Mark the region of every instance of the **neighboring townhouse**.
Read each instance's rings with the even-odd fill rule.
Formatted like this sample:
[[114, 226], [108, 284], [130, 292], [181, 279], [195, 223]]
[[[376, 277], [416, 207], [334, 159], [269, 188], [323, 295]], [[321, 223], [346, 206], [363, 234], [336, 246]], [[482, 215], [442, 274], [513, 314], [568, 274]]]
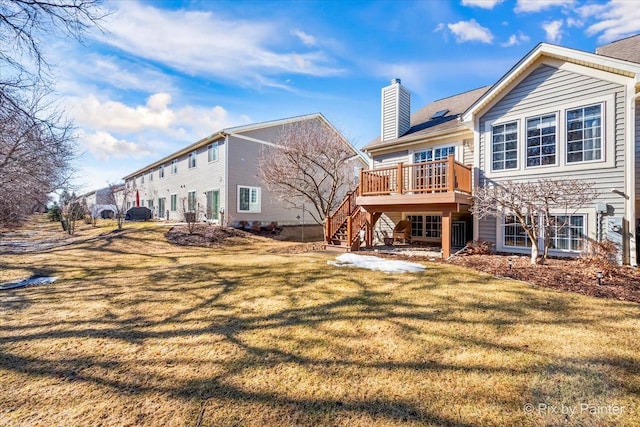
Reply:
[[[112, 189], [109, 187], [99, 189], [89, 192], [81, 196], [90, 213], [93, 218], [111, 218], [116, 214], [117, 210], [116, 206], [114, 204], [114, 199], [112, 193]], [[118, 190], [119, 187], [115, 187], [114, 190]]]
[[640, 196], [640, 169], [637, 158], [640, 153], [640, 117], [637, 98], [640, 87], [640, 35], [599, 47], [596, 54], [544, 43], [539, 44], [494, 85], [433, 102], [409, 117], [408, 93], [397, 80], [382, 91], [382, 136], [363, 148], [371, 158], [369, 170], [362, 171], [359, 192], [353, 203], [366, 213], [362, 222], [367, 244], [372, 245], [378, 232], [386, 232], [402, 218], [412, 222], [412, 236], [415, 240], [440, 241], [444, 257], [450, 256], [452, 246], [461, 245], [462, 236], [494, 242], [499, 252], [530, 252], [529, 244], [522, 230], [510, 216], [479, 220], [468, 215], [474, 186], [504, 182], [548, 178], [576, 178], [595, 183], [600, 195], [593, 203], [572, 215], [568, 227], [558, 230], [552, 241], [551, 255], [570, 256], [582, 253], [586, 241], [606, 238], [619, 244], [619, 261], [637, 266], [636, 232], [639, 220]]
[[[269, 224], [275, 222], [281, 225], [298, 225], [303, 212], [287, 208], [281, 201], [275, 199], [258, 178], [258, 160], [263, 152], [277, 149], [274, 142], [285, 125], [308, 120], [319, 121], [340, 135], [321, 113], [308, 115], [223, 129], [124, 177], [127, 188], [127, 204], [130, 208], [138, 203], [152, 210], [154, 218], [176, 221], [185, 221], [185, 212], [196, 212], [197, 220], [236, 226], [241, 222]], [[357, 157], [360, 153], [341, 136]], [[367, 163], [361, 159], [363, 167]]]

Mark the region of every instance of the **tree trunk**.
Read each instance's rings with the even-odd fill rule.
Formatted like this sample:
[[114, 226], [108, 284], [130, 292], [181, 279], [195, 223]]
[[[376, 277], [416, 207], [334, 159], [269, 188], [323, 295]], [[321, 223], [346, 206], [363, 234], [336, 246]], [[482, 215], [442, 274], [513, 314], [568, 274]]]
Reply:
[[532, 244], [531, 253], [531, 264], [535, 264], [534, 265], [538, 263], [539, 251], [538, 244], [536, 243], [534, 244]]

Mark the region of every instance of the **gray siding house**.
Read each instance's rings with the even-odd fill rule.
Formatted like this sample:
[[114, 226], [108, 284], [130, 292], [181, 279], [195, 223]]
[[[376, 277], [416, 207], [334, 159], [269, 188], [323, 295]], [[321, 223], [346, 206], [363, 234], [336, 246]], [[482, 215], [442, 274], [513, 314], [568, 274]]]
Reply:
[[382, 91], [381, 115], [382, 135], [363, 148], [370, 159], [369, 169], [362, 173], [355, 212], [361, 210], [368, 214], [358, 225], [364, 229], [368, 246], [382, 240], [401, 219], [411, 221], [411, 240], [440, 244], [445, 257], [465, 240], [480, 239], [494, 242], [497, 250], [504, 252], [531, 252], [524, 234], [508, 215], [498, 219], [479, 220], [469, 214], [474, 189], [489, 182], [524, 181], [546, 178], [573, 178], [595, 183], [599, 196], [590, 206], [571, 214], [568, 229], [555, 235], [550, 255], [575, 256], [584, 250], [587, 241], [605, 238], [619, 244], [619, 262], [637, 265], [636, 233], [640, 223], [640, 117], [638, 101], [640, 90], [640, 35], [599, 47], [595, 54], [541, 42], [493, 86], [481, 88], [436, 101], [409, 115], [407, 105], [410, 99], [398, 78]]
[[[291, 123], [309, 120], [320, 121], [335, 132], [340, 134], [321, 113], [223, 129], [124, 177], [128, 192], [127, 206], [134, 206], [138, 198], [141, 205], [151, 209], [155, 218], [176, 221], [185, 221], [184, 212], [196, 212], [197, 220], [236, 226], [241, 222], [268, 224], [274, 221], [281, 225], [297, 225], [302, 212], [286, 208], [283, 203], [275, 199], [257, 177], [259, 157], [264, 150], [274, 149], [274, 142], [284, 126]], [[357, 156], [357, 150], [341, 136]]]
[[[640, 64], [636, 62], [640, 48], [640, 35], [621, 41], [625, 48], [619, 50], [615, 42], [598, 50], [595, 54], [543, 43], [530, 52], [464, 113], [462, 120], [473, 130], [478, 183], [529, 180], [544, 178], [572, 178], [593, 182], [600, 195], [591, 205], [571, 214], [569, 229], [553, 238], [551, 255], [576, 255], [585, 249], [585, 242], [599, 240], [601, 235], [619, 245], [619, 261], [637, 266], [638, 184], [638, 114], [637, 104], [640, 76]], [[501, 219], [474, 220], [474, 237], [495, 242], [497, 251], [528, 252], [528, 244], [508, 215]], [[623, 59], [605, 56], [604, 52], [614, 53]]]

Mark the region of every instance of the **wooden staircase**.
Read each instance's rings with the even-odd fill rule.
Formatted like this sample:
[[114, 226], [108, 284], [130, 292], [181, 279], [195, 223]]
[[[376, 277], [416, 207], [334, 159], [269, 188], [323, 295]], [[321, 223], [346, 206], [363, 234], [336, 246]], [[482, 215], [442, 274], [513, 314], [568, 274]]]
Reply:
[[347, 252], [352, 251], [356, 251], [360, 248], [361, 242], [360, 231], [366, 228], [367, 224], [367, 218], [366, 214], [360, 206], [356, 204], [356, 199], [359, 193], [357, 188], [347, 194], [341, 204], [331, 216], [326, 220], [325, 227], [325, 249]]

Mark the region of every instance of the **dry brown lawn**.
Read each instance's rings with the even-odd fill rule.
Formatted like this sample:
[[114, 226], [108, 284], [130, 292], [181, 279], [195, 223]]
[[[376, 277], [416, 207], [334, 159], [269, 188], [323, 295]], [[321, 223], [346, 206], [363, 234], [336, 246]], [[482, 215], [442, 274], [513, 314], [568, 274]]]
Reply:
[[[637, 426], [640, 415], [640, 305], [555, 291], [443, 264], [428, 264], [425, 273], [397, 275], [327, 266], [334, 253], [283, 254], [272, 251], [284, 244], [256, 238], [248, 245], [213, 248], [181, 247], [166, 242], [166, 228], [151, 224], [127, 224], [125, 232], [100, 235], [111, 229], [84, 226], [69, 245], [23, 253], [0, 252], [0, 283], [35, 273], [58, 276], [56, 284], [0, 292], [0, 425], [19, 426], [318, 426], [422, 425], [445, 426], [544, 425]], [[50, 226], [40, 224], [39, 234], [44, 237]]]

